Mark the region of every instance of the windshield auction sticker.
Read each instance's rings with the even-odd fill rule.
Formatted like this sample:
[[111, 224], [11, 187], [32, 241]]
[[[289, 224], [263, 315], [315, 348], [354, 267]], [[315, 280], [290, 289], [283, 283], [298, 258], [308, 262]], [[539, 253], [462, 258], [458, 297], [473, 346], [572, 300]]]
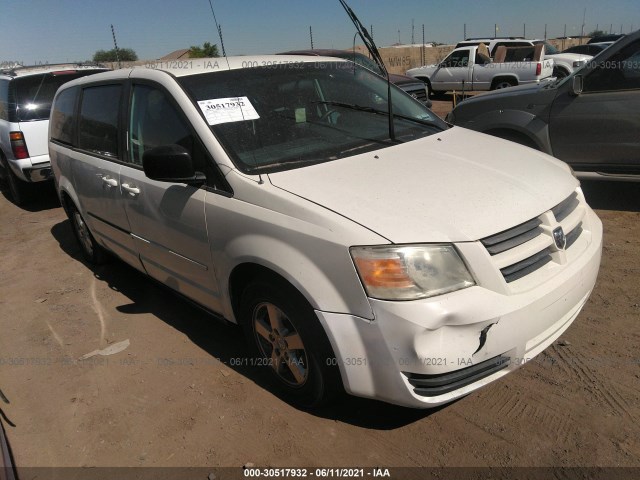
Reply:
[[204, 114], [209, 125], [214, 125], [233, 122], [259, 119], [260, 117], [248, 98], [246, 97], [237, 97], [213, 99], [198, 101], [198, 104]]

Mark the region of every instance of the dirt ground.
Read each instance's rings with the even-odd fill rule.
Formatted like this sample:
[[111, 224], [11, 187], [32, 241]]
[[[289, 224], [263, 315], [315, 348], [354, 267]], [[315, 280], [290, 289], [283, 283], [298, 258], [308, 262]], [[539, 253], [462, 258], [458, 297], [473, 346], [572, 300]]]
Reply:
[[[118, 261], [93, 269], [83, 262], [70, 227], [51, 186], [24, 210], [0, 196], [0, 387], [11, 403], [1, 403], [5, 427], [17, 466], [240, 466], [244, 465], [293, 467], [360, 466], [553, 466], [640, 466], [640, 183], [582, 182], [587, 198], [603, 221], [605, 230], [603, 260], [597, 285], [582, 313], [561, 340], [516, 372], [448, 406], [425, 412], [352, 397], [314, 414], [298, 410], [277, 397], [251, 368], [237, 366], [235, 360], [246, 353], [239, 330], [219, 323]], [[127, 348], [111, 356], [79, 357], [116, 343]]]

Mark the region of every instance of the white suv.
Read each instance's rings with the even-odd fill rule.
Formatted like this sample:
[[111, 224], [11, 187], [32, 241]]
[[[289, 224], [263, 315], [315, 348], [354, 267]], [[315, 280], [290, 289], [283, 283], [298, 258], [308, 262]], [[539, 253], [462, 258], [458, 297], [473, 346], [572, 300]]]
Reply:
[[602, 227], [567, 165], [549, 156], [503, 140], [444, 124], [426, 107], [391, 85], [393, 115], [390, 122], [387, 82], [371, 71], [340, 59], [323, 57], [250, 56], [195, 60], [105, 73], [64, 84], [56, 96], [51, 116], [49, 149], [58, 191], [87, 261], [102, 262], [107, 251], [217, 315], [243, 327], [255, 354], [244, 363], [268, 374], [292, 399], [306, 406], [317, 405], [339, 391], [412, 407], [430, 407], [452, 401], [518, 368], [557, 339], [575, 320], [595, 284], [601, 256]]
[[20, 66], [0, 69], [0, 178], [8, 184], [12, 200], [17, 204], [25, 203], [28, 195], [29, 183], [45, 181], [51, 178], [51, 171], [47, 143], [48, 122], [50, 109], [53, 98], [59, 86], [74, 79], [94, 73], [107, 70], [93, 65], [57, 64], [26, 67]]

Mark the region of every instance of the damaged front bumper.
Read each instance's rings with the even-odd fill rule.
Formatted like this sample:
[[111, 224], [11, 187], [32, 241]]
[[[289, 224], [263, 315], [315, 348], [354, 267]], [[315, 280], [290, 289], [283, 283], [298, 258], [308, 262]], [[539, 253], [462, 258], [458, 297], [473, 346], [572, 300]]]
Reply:
[[370, 320], [349, 315], [317, 311], [317, 315], [327, 332], [333, 347], [346, 391], [353, 395], [380, 399], [391, 403], [418, 408], [435, 407], [465, 395], [509, 373], [533, 358], [558, 338], [572, 323], [587, 300], [595, 284], [601, 257], [602, 233], [601, 224], [591, 210], [584, 224], [590, 226], [588, 246], [558, 273], [535, 287], [515, 293], [499, 292], [482, 284], [442, 296], [417, 301], [395, 302], [370, 299], [375, 318]]

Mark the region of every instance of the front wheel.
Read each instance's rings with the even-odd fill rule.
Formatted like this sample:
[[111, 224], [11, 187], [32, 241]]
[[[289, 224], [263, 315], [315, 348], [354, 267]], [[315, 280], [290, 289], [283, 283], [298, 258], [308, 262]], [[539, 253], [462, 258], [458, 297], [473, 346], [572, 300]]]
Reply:
[[431, 86], [430, 80], [425, 78], [418, 78], [421, 80], [425, 83], [425, 87], [427, 91], [427, 98], [431, 98], [432, 97], [434, 93]]
[[281, 390], [291, 402], [305, 408], [317, 407], [327, 403], [339, 393], [341, 385], [339, 373], [331, 346], [310, 305], [294, 288], [281, 281], [272, 281], [266, 278], [255, 281], [245, 288], [241, 298], [241, 318], [247, 339], [256, 356], [255, 360], [250, 363], [267, 372], [274, 385]]

